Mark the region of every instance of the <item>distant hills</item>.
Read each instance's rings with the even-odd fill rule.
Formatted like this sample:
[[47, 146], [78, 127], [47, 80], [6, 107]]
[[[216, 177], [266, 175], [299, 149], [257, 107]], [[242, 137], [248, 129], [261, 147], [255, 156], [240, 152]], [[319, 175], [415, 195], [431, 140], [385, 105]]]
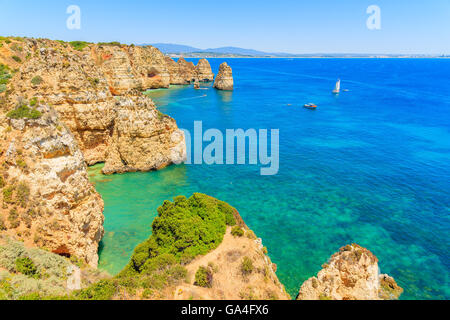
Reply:
[[164, 53], [170, 56], [181, 56], [195, 58], [222, 57], [256, 57], [260, 58], [267, 57], [280, 58], [278, 57], [295, 58], [306, 58], [310, 57], [325, 58], [429, 58], [436, 57], [438, 56], [416, 54], [418, 55], [390, 54], [365, 54], [343, 53], [331, 53], [325, 54], [321, 53], [301, 54], [279, 53], [272, 53], [255, 50], [229, 46], [230, 47], [226, 47], [203, 49], [185, 45], [165, 43], [156, 43], [154, 44], [142, 44], [145, 45], [151, 45], [157, 48]]
[[251, 49], [247, 49], [236, 47], [226, 47], [203, 49], [184, 45], [174, 44], [160, 43], [150, 44], [157, 48], [166, 54], [179, 55], [187, 55], [191, 56], [201, 55], [224, 56], [230, 56], [253, 57], [277, 57], [296, 56], [291, 54], [281, 53], [269, 53], [255, 50]]

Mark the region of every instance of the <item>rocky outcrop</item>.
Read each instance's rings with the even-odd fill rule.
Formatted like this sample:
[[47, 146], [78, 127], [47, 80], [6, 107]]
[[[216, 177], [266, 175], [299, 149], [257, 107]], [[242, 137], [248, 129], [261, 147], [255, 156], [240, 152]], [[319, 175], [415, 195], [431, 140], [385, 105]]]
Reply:
[[214, 80], [214, 74], [211, 69], [210, 63], [205, 59], [200, 59], [195, 69], [197, 79], [201, 82], [209, 82]]
[[170, 83], [176, 85], [186, 85], [195, 82], [197, 79], [198, 81], [196, 69], [192, 62], [188, 62], [181, 56], [176, 63], [172, 58], [166, 56], [166, 61], [171, 78], [170, 79]]
[[5, 190], [1, 195], [3, 206], [0, 212], [0, 218], [6, 232], [12, 235], [19, 235], [22, 240], [50, 250], [55, 253], [66, 256], [76, 256], [85, 260], [89, 265], [96, 267], [98, 259], [97, 250], [103, 235], [103, 201], [89, 181], [84, 158], [72, 134], [60, 120], [56, 111], [47, 105], [38, 103], [34, 108], [42, 115], [37, 119], [9, 119], [2, 115], [0, 131], [1, 139], [1, 150], [9, 150], [2, 153], [0, 159], [3, 164], [0, 179]]
[[[53, 105], [62, 120], [74, 135], [89, 165], [105, 161], [105, 173], [152, 170], [183, 161], [184, 151], [184, 137], [178, 129], [174, 120], [160, 113], [150, 99], [142, 95], [142, 88], [168, 87], [171, 77], [164, 55], [155, 48], [111, 45], [93, 45], [81, 51], [73, 50], [70, 45], [48, 40], [23, 40], [21, 44], [23, 56], [29, 51], [28, 60], [22, 64], [13, 81], [15, 91], [9, 96], [15, 99], [19, 96], [35, 97]], [[194, 66], [186, 62], [183, 68], [193, 70]], [[40, 79], [39, 83], [32, 84], [36, 76]]]
[[234, 82], [232, 73], [232, 69], [228, 66], [229, 65], [225, 62], [220, 65], [219, 71], [215, 80], [214, 84], [214, 88], [221, 90], [233, 90], [234, 88]]
[[168, 88], [170, 83], [170, 74], [166, 64], [164, 55], [154, 47], [117, 46], [107, 45], [101, 46], [92, 46], [91, 51], [92, 58], [102, 71], [108, 83], [110, 91], [113, 95], [123, 95], [131, 90], [138, 89], [144, 90], [145, 89]]
[[378, 260], [370, 251], [355, 244], [342, 247], [339, 252], [333, 255], [328, 263], [324, 265], [322, 270], [318, 273], [317, 277], [312, 277], [303, 284], [298, 295], [298, 300], [367, 300], [398, 299], [403, 291], [396, 283], [394, 279], [386, 275], [379, 275]]
[[183, 162], [186, 158], [186, 149], [184, 133], [176, 127], [175, 120], [157, 111], [151, 100], [144, 97], [140, 97], [128, 98], [124, 97], [117, 100], [115, 107], [114, 127], [109, 145], [108, 153], [103, 171], [105, 174], [138, 171], [142, 171], [159, 170], [172, 163], [179, 164]]
[[[155, 48], [114, 45], [72, 44], [42, 39], [21, 39], [11, 38], [0, 47], [1, 78], [8, 83], [2, 85], [0, 93], [0, 108], [1, 114], [0, 133], [2, 137], [0, 152], [4, 165], [0, 173], [0, 184], [7, 189], [2, 195], [3, 207], [0, 218], [0, 229], [19, 237], [27, 243], [46, 248], [60, 255], [80, 257], [93, 266], [97, 265], [97, 248], [103, 234], [103, 201], [88, 179], [86, 164], [90, 165], [100, 162], [105, 162], [104, 172], [109, 174], [119, 172], [156, 170], [173, 163], [179, 163], [185, 159], [185, 147], [184, 136], [173, 119], [160, 113], [151, 100], [142, 94], [142, 89], [168, 87], [171, 77], [164, 55]], [[23, 105], [27, 106], [16, 111], [16, 117], [5, 117], [6, 112]]]

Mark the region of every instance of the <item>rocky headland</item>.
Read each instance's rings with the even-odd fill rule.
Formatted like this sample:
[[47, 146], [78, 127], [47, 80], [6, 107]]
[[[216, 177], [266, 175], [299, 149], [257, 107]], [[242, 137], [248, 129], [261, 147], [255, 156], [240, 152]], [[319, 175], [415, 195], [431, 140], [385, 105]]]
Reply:
[[341, 248], [340, 251], [332, 256], [328, 263], [324, 264], [322, 270], [318, 273], [317, 277], [313, 277], [308, 280], [302, 285], [298, 296], [298, 300], [391, 300], [398, 299], [404, 290], [399, 287], [393, 278], [386, 275], [380, 275], [378, 263], [378, 259], [368, 250], [356, 244], [352, 244]]

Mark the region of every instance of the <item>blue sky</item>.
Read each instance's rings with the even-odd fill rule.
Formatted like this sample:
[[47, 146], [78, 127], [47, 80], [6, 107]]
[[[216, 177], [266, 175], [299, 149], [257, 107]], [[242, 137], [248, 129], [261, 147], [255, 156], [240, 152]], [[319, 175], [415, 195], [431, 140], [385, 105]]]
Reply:
[[[308, 0], [280, 0], [274, 1], [234, 0], [220, 1], [212, 0], [172, 1], [150, 0], [144, 1], [130, 0], [126, 1], [42, 0], [36, 1], [0, 0], [0, 35], [13, 35], [68, 40], [81, 40], [97, 42], [118, 41], [131, 44], [152, 43], [158, 42], [184, 44], [202, 48], [226, 46], [235, 46], [273, 52], [310, 53], [416, 53], [450, 54], [450, 0]], [[70, 30], [66, 28], [66, 10], [69, 5], [78, 5], [81, 9], [81, 30]], [[381, 8], [381, 30], [369, 30], [365, 25], [369, 16], [366, 12], [367, 7], [374, 4]]]

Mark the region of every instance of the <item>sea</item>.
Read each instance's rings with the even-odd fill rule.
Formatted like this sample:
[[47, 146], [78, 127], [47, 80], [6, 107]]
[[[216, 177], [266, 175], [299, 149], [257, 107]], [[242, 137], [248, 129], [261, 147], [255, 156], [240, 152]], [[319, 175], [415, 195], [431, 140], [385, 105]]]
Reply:
[[[191, 196], [195, 192], [204, 193], [227, 202], [237, 209], [249, 227], [261, 238], [277, 268], [277, 276], [294, 299], [302, 283], [316, 274], [331, 255], [347, 244], [356, 243], [367, 248], [378, 257], [380, 272], [392, 275], [404, 290], [403, 299], [450, 299], [450, 59], [260, 59], [217, 58], [209, 60], [215, 74], [223, 61], [233, 68], [235, 91], [229, 92], [214, 90], [211, 84], [202, 84], [202, 90], [196, 90], [190, 85], [147, 91], [160, 111], [175, 118], [179, 127], [193, 132], [194, 121], [202, 121], [203, 130], [217, 129], [224, 133], [228, 129], [279, 129], [279, 172], [269, 176], [261, 175], [261, 165], [189, 164], [173, 165], [160, 171], [103, 176], [100, 164], [89, 168], [90, 178], [105, 201], [105, 234], [99, 249], [99, 268], [115, 275], [127, 264], [135, 246], [151, 235], [151, 224], [164, 200], [170, 200], [179, 195]], [[331, 94], [337, 79], [341, 79], [342, 92], [338, 95]], [[305, 103], [316, 103], [317, 111], [303, 108]], [[187, 59], [196, 63], [198, 59]]]

